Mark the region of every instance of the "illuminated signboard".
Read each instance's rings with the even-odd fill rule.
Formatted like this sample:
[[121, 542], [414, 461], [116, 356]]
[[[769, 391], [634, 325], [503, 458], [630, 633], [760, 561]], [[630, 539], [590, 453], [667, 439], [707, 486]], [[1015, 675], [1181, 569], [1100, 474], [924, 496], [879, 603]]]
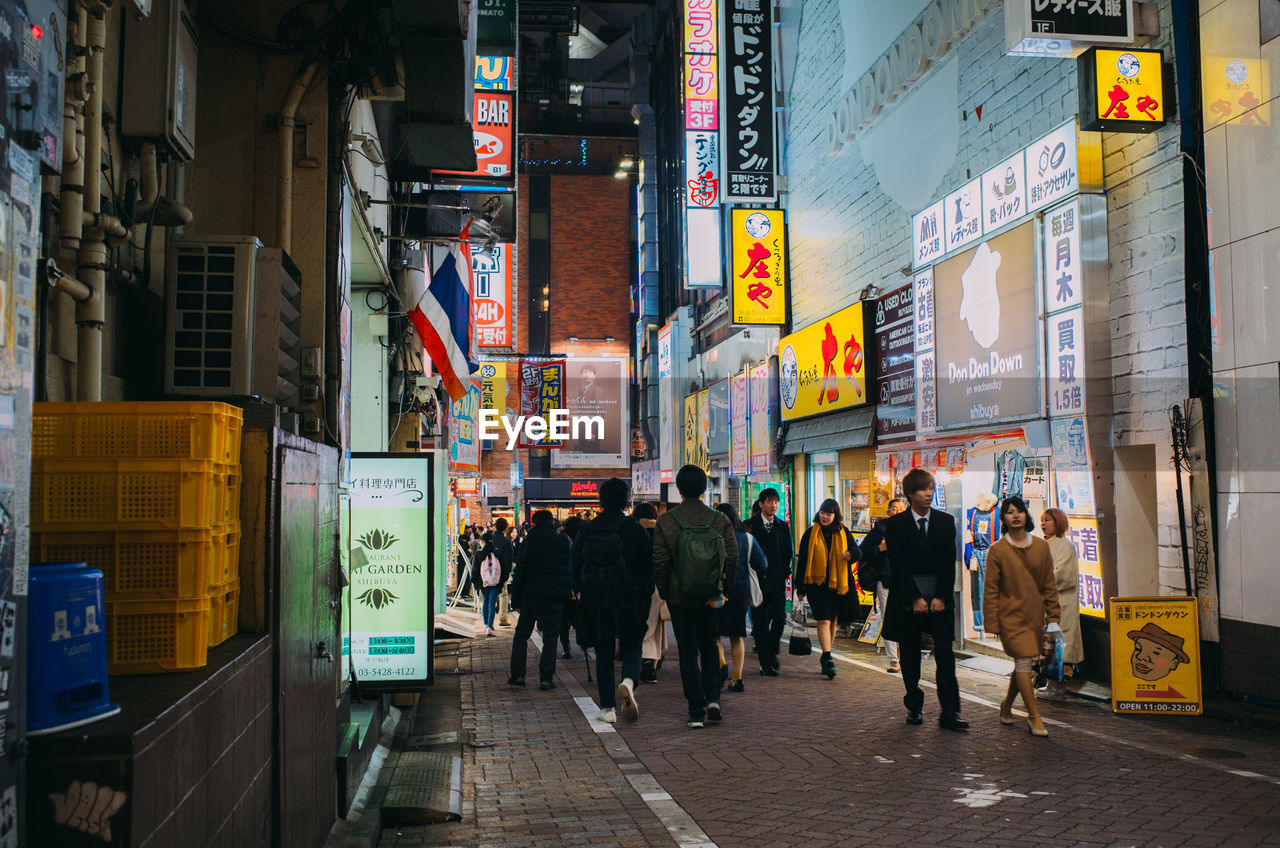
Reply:
[[757, 0], [726, 0], [725, 80], [725, 197], [730, 200], [740, 200], [758, 203], [775, 201], [776, 196], [776, 153], [774, 107], [772, 2], [761, 3]]
[[859, 302], [780, 339], [779, 386], [783, 420], [790, 420], [864, 404], [873, 399], [868, 393], [867, 377], [868, 373], [863, 304]]
[[469, 384], [467, 393], [462, 399], [450, 405], [450, 470], [455, 471], [475, 471], [479, 470], [480, 454], [480, 442], [477, 424], [481, 400], [481, 381], [473, 378]]
[[473, 129], [473, 141], [477, 159], [477, 168], [473, 171], [436, 171], [439, 175], [507, 179], [513, 176], [513, 141], [514, 119], [512, 93], [500, 91], [476, 90], [474, 94], [472, 119]]
[[1145, 133], [1151, 132], [1166, 123], [1163, 54], [1159, 50], [1107, 49], [1094, 47], [1082, 54], [1077, 61], [1079, 80], [1079, 101], [1082, 129], [1098, 131]]
[[502, 91], [514, 91], [514, 58], [505, 56], [477, 56], [474, 88], [479, 90]]
[[685, 286], [691, 288], [720, 288], [722, 276], [722, 231], [719, 209], [721, 198], [720, 182], [719, 43], [717, 0], [685, 0], [683, 12], [684, 56], [683, 102], [686, 134], [684, 173], [686, 206], [685, 237]]
[[471, 251], [473, 296], [472, 304], [477, 348], [508, 348], [512, 347], [513, 325], [511, 310], [512, 251], [513, 245], [499, 243], [488, 249], [475, 248]]
[[785, 214], [783, 210], [748, 210], [734, 208], [731, 213], [731, 255], [733, 323], [744, 324], [780, 325], [786, 324], [788, 295], [787, 288], [787, 248]]
[[350, 501], [351, 552], [350, 561], [350, 660], [361, 682], [397, 692], [425, 684], [430, 679], [432, 638], [431, 609], [432, 553], [431, 527], [433, 454], [411, 454], [393, 457], [352, 457]]

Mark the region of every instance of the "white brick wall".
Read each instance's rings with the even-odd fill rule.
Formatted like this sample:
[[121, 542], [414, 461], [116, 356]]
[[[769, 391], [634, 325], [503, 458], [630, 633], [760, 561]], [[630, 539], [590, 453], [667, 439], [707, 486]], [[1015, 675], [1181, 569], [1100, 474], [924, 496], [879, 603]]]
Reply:
[[[1108, 206], [1114, 406], [1114, 445], [1155, 444], [1159, 481], [1161, 590], [1181, 593], [1182, 577], [1169, 447], [1168, 406], [1185, 400], [1186, 386], [1182, 188], [1176, 124], [1149, 135], [1105, 134], [1104, 169]], [[854, 143], [832, 157], [826, 141], [826, 119], [843, 89], [838, 77], [845, 55], [837, 0], [807, 0], [804, 7], [787, 139], [794, 326], [801, 327], [854, 302], [868, 284], [890, 289], [907, 281], [899, 270], [911, 262], [911, 209], [904, 209], [882, 191], [875, 173]], [[998, 7], [950, 50], [958, 66], [958, 106], [969, 114], [960, 125], [957, 159], [934, 195], [935, 200], [1078, 113], [1075, 61], [1005, 57], [1003, 12]], [[1160, 0], [1163, 37], [1150, 46], [1172, 52], [1170, 1]], [[982, 120], [975, 118], [976, 106], [982, 106]]]

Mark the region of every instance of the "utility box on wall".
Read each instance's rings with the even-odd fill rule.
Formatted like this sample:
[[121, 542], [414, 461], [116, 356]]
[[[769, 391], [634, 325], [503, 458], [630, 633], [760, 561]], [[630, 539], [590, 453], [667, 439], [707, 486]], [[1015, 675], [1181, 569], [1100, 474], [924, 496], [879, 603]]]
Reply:
[[187, 161], [194, 156], [196, 117], [196, 79], [198, 44], [195, 16], [187, 0], [155, 0], [150, 16], [145, 18], [126, 14], [123, 60], [123, 77], [120, 125], [122, 135], [164, 144], [172, 153]]

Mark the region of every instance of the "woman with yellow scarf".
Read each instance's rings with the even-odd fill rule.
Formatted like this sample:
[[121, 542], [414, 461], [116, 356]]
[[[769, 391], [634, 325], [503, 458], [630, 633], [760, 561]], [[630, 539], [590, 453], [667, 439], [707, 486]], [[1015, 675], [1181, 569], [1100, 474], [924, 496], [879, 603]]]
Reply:
[[859, 558], [859, 550], [849, 530], [844, 527], [841, 511], [837, 501], [829, 498], [822, 502], [812, 524], [800, 539], [795, 584], [797, 594], [802, 600], [807, 596], [812, 614], [816, 620], [821, 654], [821, 672], [831, 680], [837, 675], [831, 654], [834, 641], [839, 598], [848, 594], [853, 585], [851, 577], [852, 568]]

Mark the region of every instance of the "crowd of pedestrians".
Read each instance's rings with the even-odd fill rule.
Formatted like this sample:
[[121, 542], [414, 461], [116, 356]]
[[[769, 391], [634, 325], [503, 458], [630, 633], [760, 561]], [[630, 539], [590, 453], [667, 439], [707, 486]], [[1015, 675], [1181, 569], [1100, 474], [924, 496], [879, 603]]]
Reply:
[[[723, 722], [722, 692], [744, 693], [748, 624], [761, 676], [779, 675], [781, 641], [787, 625], [787, 583], [792, 581], [797, 617], [807, 632], [806, 606], [817, 623], [821, 675], [833, 680], [836, 627], [861, 585], [873, 590], [890, 672], [902, 674], [907, 725], [923, 725], [922, 648], [928, 638], [935, 663], [940, 728], [965, 731], [954, 653], [956, 526], [950, 513], [933, 508], [936, 484], [929, 472], [915, 468], [902, 479], [902, 497], [891, 500], [888, 512], [858, 544], [844, 522], [838, 501], [826, 499], [794, 546], [791, 525], [778, 514], [781, 497], [775, 489], [763, 490], [746, 521], [728, 504], [706, 505], [706, 472], [690, 464], [679, 470], [674, 481], [682, 500], [662, 512], [653, 504], [637, 503], [627, 515], [628, 485], [616, 477], [599, 486], [599, 513], [588, 522], [574, 515], [559, 527], [551, 511], [535, 511], [526, 533], [499, 519], [486, 535], [465, 531], [458, 541], [472, 555], [463, 577], [481, 593], [485, 631], [491, 634], [496, 597], [509, 582], [510, 605], [520, 613], [512, 644], [509, 685], [525, 687], [528, 641], [536, 625], [544, 640], [538, 670], [541, 690], [553, 689], [558, 641], [564, 659], [572, 658], [571, 632], [589, 659], [593, 650], [600, 722], [638, 719], [640, 685], [657, 683], [667, 647], [667, 622], [673, 633], [690, 729]], [[1082, 660], [1076, 590], [1078, 567], [1065, 514], [1049, 509], [1039, 520], [1044, 539], [1031, 535], [1035, 525], [1023, 499], [1009, 496], [1000, 506], [1001, 537], [989, 550], [981, 620], [1015, 662], [999, 721], [1012, 725], [1014, 699], [1021, 697], [1031, 735], [1047, 736], [1036, 698], [1061, 699], [1065, 690], [1055, 677], [1037, 692], [1034, 682], [1042, 644], [1060, 640], [1067, 673]]]

